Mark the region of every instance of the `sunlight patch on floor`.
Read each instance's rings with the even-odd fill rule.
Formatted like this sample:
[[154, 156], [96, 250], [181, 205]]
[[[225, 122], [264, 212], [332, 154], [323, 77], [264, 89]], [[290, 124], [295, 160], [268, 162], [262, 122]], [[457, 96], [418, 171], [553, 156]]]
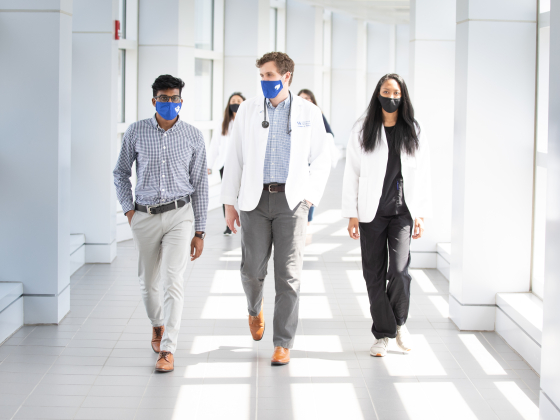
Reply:
[[396, 388], [410, 420], [424, 420], [427, 418], [433, 419], [476, 420], [478, 418], [461, 395], [453, 382], [422, 382], [420, 383], [394, 383]]
[[310, 352], [342, 352], [343, 350], [341, 341], [339, 336], [335, 335], [304, 335], [298, 337], [294, 345], [294, 350], [298, 350]]
[[299, 319], [332, 319], [333, 317], [327, 296], [300, 296], [299, 315]]
[[495, 385], [500, 391], [525, 420], [539, 420], [539, 409], [538, 404], [527, 396], [516, 383], [512, 381], [502, 382], [495, 381]]
[[[293, 419], [298, 420], [321, 419], [340, 419], [365, 420], [353, 385], [349, 383], [298, 383], [296, 384], [291, 384], [291, 397], [293, 404]], [[309, 415], [309, 409], [304, 408], [305, 406], [314, 408], [311, 418]]]
[[427, 296], [436, 308], [443, 318], [448, 318], [449, 316], [449, 304], [445, 299], [443, 296]]
[[412, 277], [417, 282], [424, 293], [438, 293], [438, 291], [424, 271], [420, 269], [410, 269], [409, 272]]
[[475, 334], [460, 334], [459, 337], [467, 349], [478, 362], [486, 374], [491, 375], [508, 375], [498, 362], [483, 345]]
[[210, 293], [220, 294], [221, 293], [244, 293], [240, 276], [240, 273], [238, 269], [233, 270], [216, 270], [212, 283]]
[[321, 270], [302, 270], [301, 285], [300, 293], [325, 293], [325, 287], [323, 278]]

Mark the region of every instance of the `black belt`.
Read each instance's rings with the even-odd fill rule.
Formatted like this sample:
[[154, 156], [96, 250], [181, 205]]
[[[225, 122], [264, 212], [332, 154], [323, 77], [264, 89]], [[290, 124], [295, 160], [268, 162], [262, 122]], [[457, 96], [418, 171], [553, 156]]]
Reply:
[[180, 208], [184, 206], [190, 202], [190, 196], [186, 196], [186, 197], [176, 200], [172, 202], [160, 205], [154, 206], [146, 206], [136, 203], [135, 204], [135, 210], [147, 213], [151, 215], [154, 215], [163, 213]]
[[272, 183], [270, 184], [264, 184], [263, 187], [263, 191], [267, 191], [271, 193], [285, 192], [285, 184]]

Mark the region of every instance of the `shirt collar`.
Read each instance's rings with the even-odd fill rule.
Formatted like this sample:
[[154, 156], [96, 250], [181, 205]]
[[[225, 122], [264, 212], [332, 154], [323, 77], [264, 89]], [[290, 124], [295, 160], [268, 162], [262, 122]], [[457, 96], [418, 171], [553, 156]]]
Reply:
[[[279, 105], [275, 108], [278, 109], [284, 109], [288, 107], [290, 103], [290, 95], [288, 95], [288, 96], [285, 100], [278, 104]], [[273, 105], [271, 104], [270, 99], [267, 98], [266, 100], [267, 106], [270, 109], [274, 109]]]
[[[159, 125], [156, 118], [156, 114], [155, 113], [151, 119], [150, 118], [151, 123], [154, 128], [163, 130]], [[178, 115], [178, 118], [176, 122], [168, 131], [174, 131], [175, 129], [179, 124], [181, 120], [180, 119], [180, 115]]]

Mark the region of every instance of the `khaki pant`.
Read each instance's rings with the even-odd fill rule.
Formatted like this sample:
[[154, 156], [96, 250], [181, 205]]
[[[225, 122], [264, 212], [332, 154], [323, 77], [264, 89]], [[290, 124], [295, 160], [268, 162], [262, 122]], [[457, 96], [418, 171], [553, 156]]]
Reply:
[[[192, 227], [194, 220], [192, 206], [190, 203], [181, 208], [156, 215], [151, 215], [138, 211], [134, 213], [131, 223], [131, 227], [135, 244], [139, 254], [138, 263], [138, 273], [143, 299], [147, 313], [153, 327], [165, 325], [165, 330], [161, 344], [161, 351], [175, 352], [177, 344], [183, 306], [184, 294], [183, 276], [190, 254], [190, 247]], [[161, 303], [159, 288], [161, 281], [163, 285], [163, 311]]]

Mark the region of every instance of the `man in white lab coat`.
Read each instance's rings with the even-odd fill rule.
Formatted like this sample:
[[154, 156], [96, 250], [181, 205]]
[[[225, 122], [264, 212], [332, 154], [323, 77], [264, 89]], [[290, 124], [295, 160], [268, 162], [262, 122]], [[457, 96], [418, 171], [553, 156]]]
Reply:
[[[237, 233], [235, 225], [241, 226], [242, 247], [241, 277], [248, 304], [250, 330], [254, 340], [261, 340], [265, 331], [263, 308], [263, 285], [273, 244], [275, 249], [274, 264], [276, 294], [273, 327], [274, 353], [271, 360], [272, 365], [284, 365], [289, 363], [298, 321], [299, 295], [308, 213], [311, 205], [318, 205], [324, 191], [330, 171], [330, 156], [321, 111], [317, 106], [289, 92], [294, 70], [294, 62], [283, 52], [266, 53], [256, 63], [260, 71], [263, 94], [243, 102], [239, 108], [231, 137], [227, 155], [221, 196], [226, 208], [226, 221], [232, 232]], [[240, 216], [234, 206], [237, 200], [240, 211]]]

